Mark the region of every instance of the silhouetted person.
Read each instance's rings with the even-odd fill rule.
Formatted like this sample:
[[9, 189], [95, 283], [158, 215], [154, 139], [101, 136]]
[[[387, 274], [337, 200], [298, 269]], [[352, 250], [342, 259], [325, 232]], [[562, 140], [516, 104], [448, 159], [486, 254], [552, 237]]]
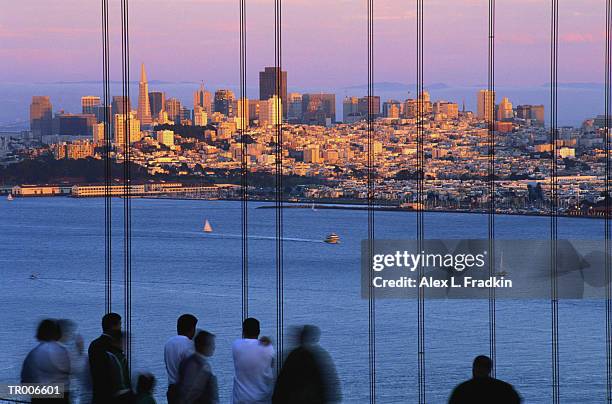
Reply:
[[259, 341], [260, 327], [259, 321], [254, 318], [246, 318], [243, 323], [242, 338], [235, 341], [232, 345], [232, 351], [235, 371], [233, 389], [233, 404], [271, 403], [274, 376], [273, 367], [275, 353], [268, 337], [262, 337]]
[[473, 378], [457, 386], [452, 393], [448, 404], [487, 404], [491, 403], [500, 404], [517, 404], [521, 402], [521, 398], [512, 385], [497, 379], [490, 377], [492, 363], [489, 357], [481, 355], [475, 358], [473, 364]]
[[128, 404], [134, 402], [134, 397], [131, 384], [131, 378], [126, 356], [123, 350], [123, 345], [125, 336], [125, 332], [120, 332], [118, 336], [112, 339], [111, 349], [107, 353], [109, 363], [110, 389], [111, 401], [108, 403], [121, 404]]
[[164, 349], [164, 357], [166, 369], [168, 377], [168, 385], [167, 396], [168, 404], [178, 404], [178, 395], [177, 388], [179, 367], [182, 361], [194, 352], [194, 348], [192, 339], [195, 335], [198, 319], [193, 314], [182, 314], [177, 321], [177, 335], [170, 338], [166, 343]]
[[80, 397], [80, 388], [84, 379], [84, 373], [87, 369], [86, 364], [87, 359], [84, 352], [84, 345], [82, 336], [77, 333], [77, 326], [74, 321], [67, 319], [58, 319], [57, 323], [60, 329], [61, 337], [58, 342], [67, 349], [69, 355], [71, 371], [70, 384], [70, 395], [76, 402], [76, 397]]
[[215, 336], [209, 332], [201, 330], [197, 334], [194, 339], [195, 352], [181, 363], [179, 374], [178, 391], [179, 389], [179, 402], [182, 404], [219, 404], [217, 380], [207, 359], [213, 355], [215, 348]]
[[135, 404], [157, 404], [153, 396], [153, 391], [155, 387], [156, 381], [155, 377], [149, 373], [140, 374], [137, 381], [137, 389], [136, 387], [137, 394]]
[[69, 392], [71, 367], [69, 354], [67, 349], [58, 342], [61, 337], [61, 330], [56, 320], [50, 319], [45, 319], [39, 323], [37, 330], [36, 339], [40, 342], [36, 347], [29, 352], [24, 361], [21, 373], [21, 383], [28, 383], [51, 384], [63, 384], [65, 389], [65, 396], [61, 399], [48, 399], [32, 398], [31, 403], [38, 403], [40, 402], [47, 403], [53, 402], [58, 403], [70, 403]]
[[121, 316], [116, 313], [108, 313], [102, 317], [102, 335], [95, 340], [91, 342], [88, 351], [92, 388], [92, 404], [106, 404], [113, 403], [111, 371], [111, 364], [109, 355], [114, 349], [113, 344], [115, 340], [121, 340]]
[[287, 357], [280, 372], [276, 383], [272, 400], [273, 404], [321, 404], [338, 402], [342, 399], [339, 380], [333, 363], [329, 354], [319, 344], [320, 330], [317, 326], [305, 325], [300, 331], [298, 337], [298, 345]]

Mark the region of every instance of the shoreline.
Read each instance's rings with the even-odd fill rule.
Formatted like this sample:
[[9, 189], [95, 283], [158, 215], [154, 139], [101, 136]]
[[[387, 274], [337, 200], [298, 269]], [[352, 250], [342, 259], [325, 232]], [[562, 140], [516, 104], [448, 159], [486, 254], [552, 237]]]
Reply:
[[[368, 207], [366, 203], [356, 200], [336, 201], [324, 200], [318, 201], [310, 200], [290, 201], [286, 200], [282, 209], [312, 209], [314, 204], [315, 211], [319, 209], [326, 210], [356, 210], [367, 211]], [[145, 199], [156, 200], [160, 199], [173, 200], [206, 201], [241, 201], [241, 198], [230, 198], [208, 199], [192, 197], [160, 196], [146, 196], [134, 195], [132, 199]], [[388, 205], [382, 204], [372, 207], [373, 211], [414, 213], [418, 213], [417, 209], [403, 208], [396, 205]], [[484, 210], [480, 211], [458, 210], [446, 209], [424, 209], [423, 212], [428, 213], [445, 213], [468, 214], [489, 214], [489, 212]], [[518, 216], [541, 217], [551, 218], [549, 214], [533, 212], [496, 212], [495, 216]], [[558, 214], [555, 216], [565, 218], [605, 220], [605, 216], [581, 215]], [[274, 199], [250, 199], [249, 202], [266, 202], [270, 203], [275, 202]], [[32, 198], [54, 197], [72, 197], [68, 195], [40, 195]], [[259, 206], [255, 209], [276, 209], [276, 206]], [[104, 197], [97, 197], [75, 198], [73, 199], [99, 199]], [[16, 200], [23, 199], [28, 199], [31, 197], [17, 197]], [[120, 196], [113, 196], [113, 198], [123, 198]]]

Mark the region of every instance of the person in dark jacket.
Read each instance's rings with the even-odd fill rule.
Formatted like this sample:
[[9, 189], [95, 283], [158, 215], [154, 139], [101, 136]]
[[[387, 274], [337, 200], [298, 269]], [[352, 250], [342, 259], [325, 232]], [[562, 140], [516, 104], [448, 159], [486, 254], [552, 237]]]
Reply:
[[453, 391], [449, 400], [449, 404], [486, 404], [490, 403], [503, 404], [520, 404], [521, 398], [512, 385], [497, 379], [490, 377], [492, 366], [492, 362], [489, 357], [482, 355], [475, 358], [473, 365], [473, 378], [458, 385]]
[[103, 332], [100, 337], [91, 342], [88, 351], [89, 367], [91, 375], [92, 391], [92, 404], [106, 404], [113, 403], [111, 371], [111, 363], [109, 354], [116, 350], [113, 346], [113, 339], [121, 339], [121, 316], [116, 313], [108, 313], [102, 317], [102, 328]]
[[329, 353], [319, 346], [320, 331], [318, 327], [311, 325], [306, 325], [297, 331], [299, 344], [287, 357], [279, 374], [275, 387], [272, 400], [272, 404], [323, 404], [340, 402], [342, 398], [339, 380], [332, 360]]
[[118, 338], [113, 338], [111, 349], [107, 353], [109, 363], [110, 377], [110, 390], [111, 400], [108, 404], [131, 404], [134, 400], [134, 395], [132, 390], [130, 374], [126, 356], [123, 350], [123, 345], [125, 333], [121, 332]]

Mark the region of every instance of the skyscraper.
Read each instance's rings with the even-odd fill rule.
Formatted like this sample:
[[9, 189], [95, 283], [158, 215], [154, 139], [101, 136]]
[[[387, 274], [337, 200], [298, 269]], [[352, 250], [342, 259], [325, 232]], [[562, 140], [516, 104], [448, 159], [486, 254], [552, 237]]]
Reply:
[[477, 118], [488, 122], [492, 121], [494, 116], [495, 98], [495, 92], [487, 90], [479, 90], [477, 97]]
[[146, 73], [144, 64], [141, 64], [141, 72], [139, 86], [139, 92], [138, 105], [137, 116], [140, 121], [141, 125], [145, 127], [150, 126], [152, 122], [151, 109], [149, 99], [148, 85]]
[[260, 126], [267, 125], [275, 125], [282, 122], [282, 108], [283, 110], [282, 102], [279, 102], [278, 97], [273, 96], [266, 101], [260, 101], [259, 118], [259, 122]]
[[152, 117], [158, 120], [160, 112], [164, 111], [165, 101], [165, 93], [157, 91], [152, 91], [154, 92], [149, 92], [149, 97], [150, 109]]
[[[267, 100], [277, 94], [277, 78], [279, 71], [279, 69], [275, 67], [265, 67], [263, 71], [259, 73], [260, 100]], [[283, 106], [287, 105], [287, 71], [280, 71], [280, 90], [278, 95], [280, 96]], [[284, 112], [283, 117], [286, 117], [286, 108], [283, 108]]]
[[505, 121], [512, 120], [514, 116], [513, 108], [512, 104], [507, 97], [503, 97], [503, 98], [498, 107], [497, 114], [497, 120], [501, 121]]
[[126, 110], [127, 112], [131, 111], [131, 103], [129, 97], [119, 96], [113, 96], [112, 101], [111, 108], [111, 112], [112, 116], [119, 114], [125, 114]]
[[96, 114], [97, 110], [97, 108], [96, 107], [100, 105], [100, 97], [96, 96], [83, 96], [82, 98], [81, 96], [82, 113], [85, 114]]
[[321, 125], [331, 124], [335, 122], [336, 118], [335, 109], [335, 94], [328, 94], [320, 93], [318, 94], [303, 94], [302, 99], [302, 108], [303, 122], [308, 124]]
[[208, 116], [212, 115], [212, 96], [210, 92], [205, 89], [203, 84], [201, 84], [199, 89], [195, 93], [194, 91], [193, 101], [194, 111], [199, 105], [208, 115]]
[[[368, 104], [369, 96], [365, 96], [358, 99], [358, 111], [363, 117], [367, 117], [368, 113]], [[380, 111], [381, 105], [380, 100], [380, 96], [371, 96], [371, 106], [372, 114], [374, 118], [380, 115]]]
[[288, 96], [287, 112], [286, 114], [289, 121], [296, 123], [301, 121], [302, 117], [302, 94], [298, 93], [290, 93]]
[[165, 101], [165, 110], [168, 115], [168, 119], [172, 120], [177, 125], [181, 123], [181, 105], [180, 101], [176, 98], [170, 98]]
[[134, 114], [130, 111], [129, 116], [128, 127], [126, 127], [126, 114], [116, 114], [114, 117], [114, 143], [120, 146], [124, 144], [126, 140], [126, 129], [128, 130], [129, 136], [129, 143], [131, 144], [141, 140], [140, 122]]
[[234, 94], [231, 90], [225, 89], [220, 89], [215, 92], [214, 101], [214, 111], [222, 114], [228, 117], [234, 116], [234, 104], [235, 98]]
[[358, 111], [358, 97], [350, 97], [346, 96], [343, 101], [343, 123], [352, 123], [361, 119], [361, 116]]
[[52, 129], [52, 106], [49, 96], [33, 96], [30, 108], [30, 127], [34, 138], [40, 139], [44, 136], [51, 135]]

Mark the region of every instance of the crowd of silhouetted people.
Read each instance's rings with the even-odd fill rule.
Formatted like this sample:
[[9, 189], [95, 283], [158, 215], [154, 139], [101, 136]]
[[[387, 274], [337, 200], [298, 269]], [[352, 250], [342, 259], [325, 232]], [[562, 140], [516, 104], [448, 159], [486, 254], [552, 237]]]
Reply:
[[[39, 344], [29, 352], [24, 361], [21, 374], [21, 383], [62, 384], [65, 393], [63, 398], [32, 398], [32, 403], [43, 402], [98, 404], [156, 404], [153, 392], [157, 381], [151, 373], [139, 374], [134, 388], [124, 348], [125, 333], [122, 329], [122, 320], [120, 314], [108, 313], [102, 318], [102, 334], [90, 344], [86, 353], [82, 337], [76, 331], [76, 324], [69, 320], [46, 319], [40, 322], [36, 335]], [[330, 354], [319, 345], [320, 329], [312, 325], [295, 327], [291, 333], [293, 347], [285, 358], [279, 372], [275, 370], [275, 351], [271, 339], [260, 335], [260, 322], [254, 318], [246, 318], [243, 323], [241, 338], [235, 340], [231, 346], [234, 365], [232, 404], [321, 404], [342, 402], [340, 381]], [[164, 347], [164, 358], [168, 382], [166, 396], [168, 404], [219, 404], [218, 383], [209, 359], [215, 353], [215, 334], [197, 328], [198, 319], [192, 314], [182, 314], [177, 321], [177, 335], [170, 337]], [[486, 403], [512, 404], [521, 402], [520, 396], [510, 384], [491, 377], [492, 362], [487, 356], [478, 356], [473, 362], [473, 378], [455, 387], [449, 399], [449, 404]]]

